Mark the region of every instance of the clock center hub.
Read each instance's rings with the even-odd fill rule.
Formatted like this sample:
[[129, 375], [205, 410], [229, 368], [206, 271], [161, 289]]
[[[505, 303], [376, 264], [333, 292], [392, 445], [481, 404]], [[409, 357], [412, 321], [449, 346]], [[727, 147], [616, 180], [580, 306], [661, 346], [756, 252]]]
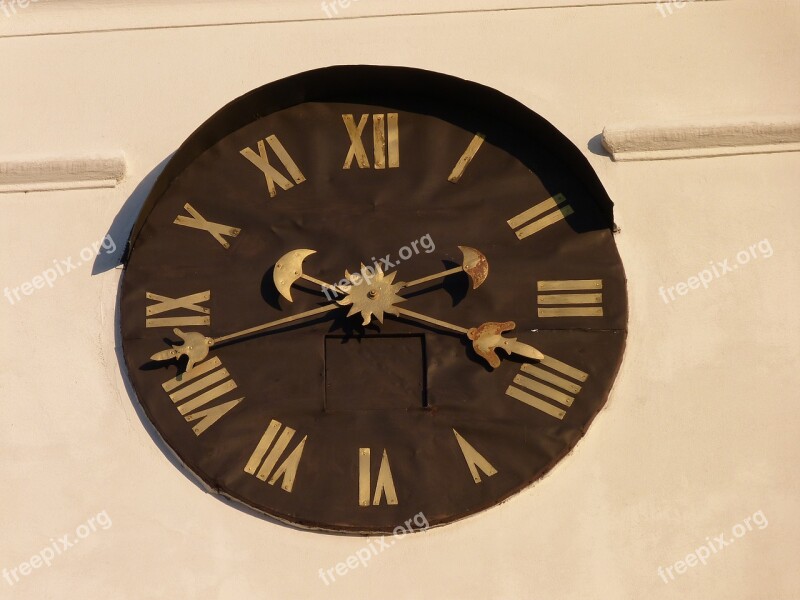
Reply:
[[379, 267], [373, 278], [358, 276], [352, 276], [346, 272], [345, 277], [353, 283], [346, 288], [347, 296], [338, 302], [341, 306], [351, 306], [347, 316], [352, 316], [359, 312], [363, 319], [363, 325], [369, 324], [374, 316], [379, 322], [383, 322], [384, 313], [395, 315], [399, 314], [394, 305], [406, 300], [396, 293], [406, 285], [402, 282], [394, 284], [395, 272], [385, 275]]

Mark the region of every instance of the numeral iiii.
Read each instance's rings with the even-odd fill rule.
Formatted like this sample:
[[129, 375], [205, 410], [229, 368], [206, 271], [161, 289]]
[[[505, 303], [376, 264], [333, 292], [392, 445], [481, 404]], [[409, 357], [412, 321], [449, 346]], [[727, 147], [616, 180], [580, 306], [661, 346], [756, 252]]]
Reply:
[[[514, 378], [513, 383], [520, 387], [509, 386], [506, 391], [507, 395], [560, 420], [566, 415], [566, 410], [543, 399], [545, 398], [566, 407], [572, 406], [576, 396], [582, 389], [580, 385], [561, 376], [565, 376], [582, 383], [588, 379], [588, 374], [546, 355], [537, 365], [529, 364], [523, 364], [519, 374]], [[519, 388], [524, 388], [528, 391]]]

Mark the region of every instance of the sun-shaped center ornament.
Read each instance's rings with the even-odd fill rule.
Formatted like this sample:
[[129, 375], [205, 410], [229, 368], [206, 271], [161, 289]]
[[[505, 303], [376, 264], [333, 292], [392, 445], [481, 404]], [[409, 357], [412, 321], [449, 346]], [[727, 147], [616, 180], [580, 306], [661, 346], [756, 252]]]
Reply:
[[[368, 278], [358, 274], [351, 275], [347, 270], [344, 277], [352, 282], [352, 284], [341, 288], [348, 295], [337, 303], [342, 306], [351, 306], [348, 317], [360, 312], [363, 319], [363, 325], [369, 325], [373, 316], [381, 323], [383, 323], [384, 312], [398, 317], [399, 313], [394, 305], [406, 300], [396, 293], [407, 285], [403, 282], [393, 284], [396, 274], [395, 271], [386, 276], [378, 266], [374, 278]], [[365, 267], [362, 263], [361, 273], [365, 273]]]

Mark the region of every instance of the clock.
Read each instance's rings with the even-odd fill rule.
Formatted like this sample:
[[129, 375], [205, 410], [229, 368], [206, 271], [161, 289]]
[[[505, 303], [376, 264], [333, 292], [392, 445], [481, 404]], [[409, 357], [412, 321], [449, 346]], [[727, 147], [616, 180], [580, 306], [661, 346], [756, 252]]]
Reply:
[[626, 278], [614, 240], [613, 205], [582, 153], [550, 124], [518, 102], [490, 88], [442, 74], [399, 67], [341, 66], [307, 72], [258, 88], [223, 107], [188, 138], [171, 157], [144, 204], [128, 240], [120, 301], [121, 339], [127, 375], [147, 418], [183, 464], [212, 490], [274, 518], [303, 528], [351, 533], [387, 533], [420, 512], [431, 526], [446, 524], [498, 504], [541, 478], [575, 446], [606, 402], [623, 355], [627, 323]]

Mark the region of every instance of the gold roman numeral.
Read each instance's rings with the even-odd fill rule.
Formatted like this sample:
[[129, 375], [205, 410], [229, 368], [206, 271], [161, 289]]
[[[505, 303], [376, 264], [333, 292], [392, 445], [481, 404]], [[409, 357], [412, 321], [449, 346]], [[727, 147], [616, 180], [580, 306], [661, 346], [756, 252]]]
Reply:
[[162, 386], [187, 422], [199, 421], [192, 429], [195, 435], [199, 436], [241, 402], [244, 398], [240, 398], [205, 408], [209, 404], [237, 388], [237, 384], [231, 379], [228, 370], [221, 367], [221, 361], [217, 356], [197, 365], [192, 369], [166, 382]]
[[371, 453], [370, 448], [359, 448], [359, 506], [364, 507], [372, 505], [376, 506], [380, 505], [382, 496], [385, 496], [387, 505], [397, 505], [398, 501], [386, 450], [384, 449], [378, 473], [375, 491], [371, 501]]
[[508, 220], [508, 224], [520, 240], [528, 237], [534, 234], [574, 213], [573, 208], [568, 204], [564, 194], [558, 194], [535, 205], [531, 208]]
[[485, 139], [485, 134], [477, 133], [471, 141], [467, 148], [454, 167], [448, 179], [452, 183], [458, 183], [463, 175], [468, 166], [474, 158], [481, 147]]
[[[175, 299], [146, 291], [146, 299], [158, 302], [146, 307], [146, 328], [193, 326], [209, 326], [211, 322], [211, 312], [210, 308], [199, 306], [199, 303], [209, 301], [212, 293], [208, 291], [198, 293]], [[199, 313], [207, 316], [176, 316], [152, 318], [156, 315], [181, 309], [190, 312]]]
[[[399, 113], [372, 114], [373, 128], [373, 145], [374, 169], [387, 169], [387, 149], [388, 151], [388, 168], [398, 168], [400, 164], [399, 135]], [[342, 169], [350, 169], [354, 160], [360, 169], [371, 167], [367, 153], [362, 138], [366, 125], [369, 120], [370, 114], [361, 115], [359, 123], [355, 123], [354, 114], [343, 114], [342, 118], [350, 140], [350, 146]]]
[[257, 142], [257, 153], [249, 147], [242, 149], [239, 153], [264, 173], [270, 197], [274, 198], [277, 194], [276, 184], [285, 191], [295, 187], [293, 183], [271, 165], [264, 141], [267, 143], [297, 185], [306, 181], [305, 177], [284, 147], [275, 135], [271, 135], [266, 138]]
[[588, 374], [546, 355], [538, 364], [523, 364], [518, 375], [514, 377], [513, 383], [520, 387], [509, 386], [506, 391], [507, 395], [560, 420], [567, 414], [565, 409], [552, 403], [556, 403], [569, 408], [583, 387], [576, 382], [584, 383], [588, 378]]
[[296, 477], [297, 470], [302, 456], [307, 437], [305, 436], [276, 468], [277, 463], [289, 445], [296, 432], [292, 427], [285, 427], [275, 442], [277, 434], [283, 426], [278, 420], [272, 420], [266, 430], [251, 456], [243, 471], [254, 476], [272, 486], [283, 476], [283, 481], [281, 488], [291, 494]]
[[[589, 280], [565, 280], [537, 281], [538, 299], [538, 317], [603, 317], [603, 294], [598, 291], [603, 289], [603, 281], [599, 278]], [[568, 293], [552, 293], [554, 292], [570, 292]]]
[[183, 226], [206, 231], [210, 234], [226, 249], [230, 248], [230, 243], [222, 236], [237, 237], [240, 233], [242, 229], [207, 221], [197, 210], [188, 203], [183, 208], [188, 212], [190, 216], [179, 215], [173, 223]]
[[490, 477], [496, 474], [497, 470], [468, 442], [453, 428], [456, 440], [464, 457], [471, 475], [476, 484], [481, 483], [481, 477], [479, 470], [483, 472], [486, 476]]

